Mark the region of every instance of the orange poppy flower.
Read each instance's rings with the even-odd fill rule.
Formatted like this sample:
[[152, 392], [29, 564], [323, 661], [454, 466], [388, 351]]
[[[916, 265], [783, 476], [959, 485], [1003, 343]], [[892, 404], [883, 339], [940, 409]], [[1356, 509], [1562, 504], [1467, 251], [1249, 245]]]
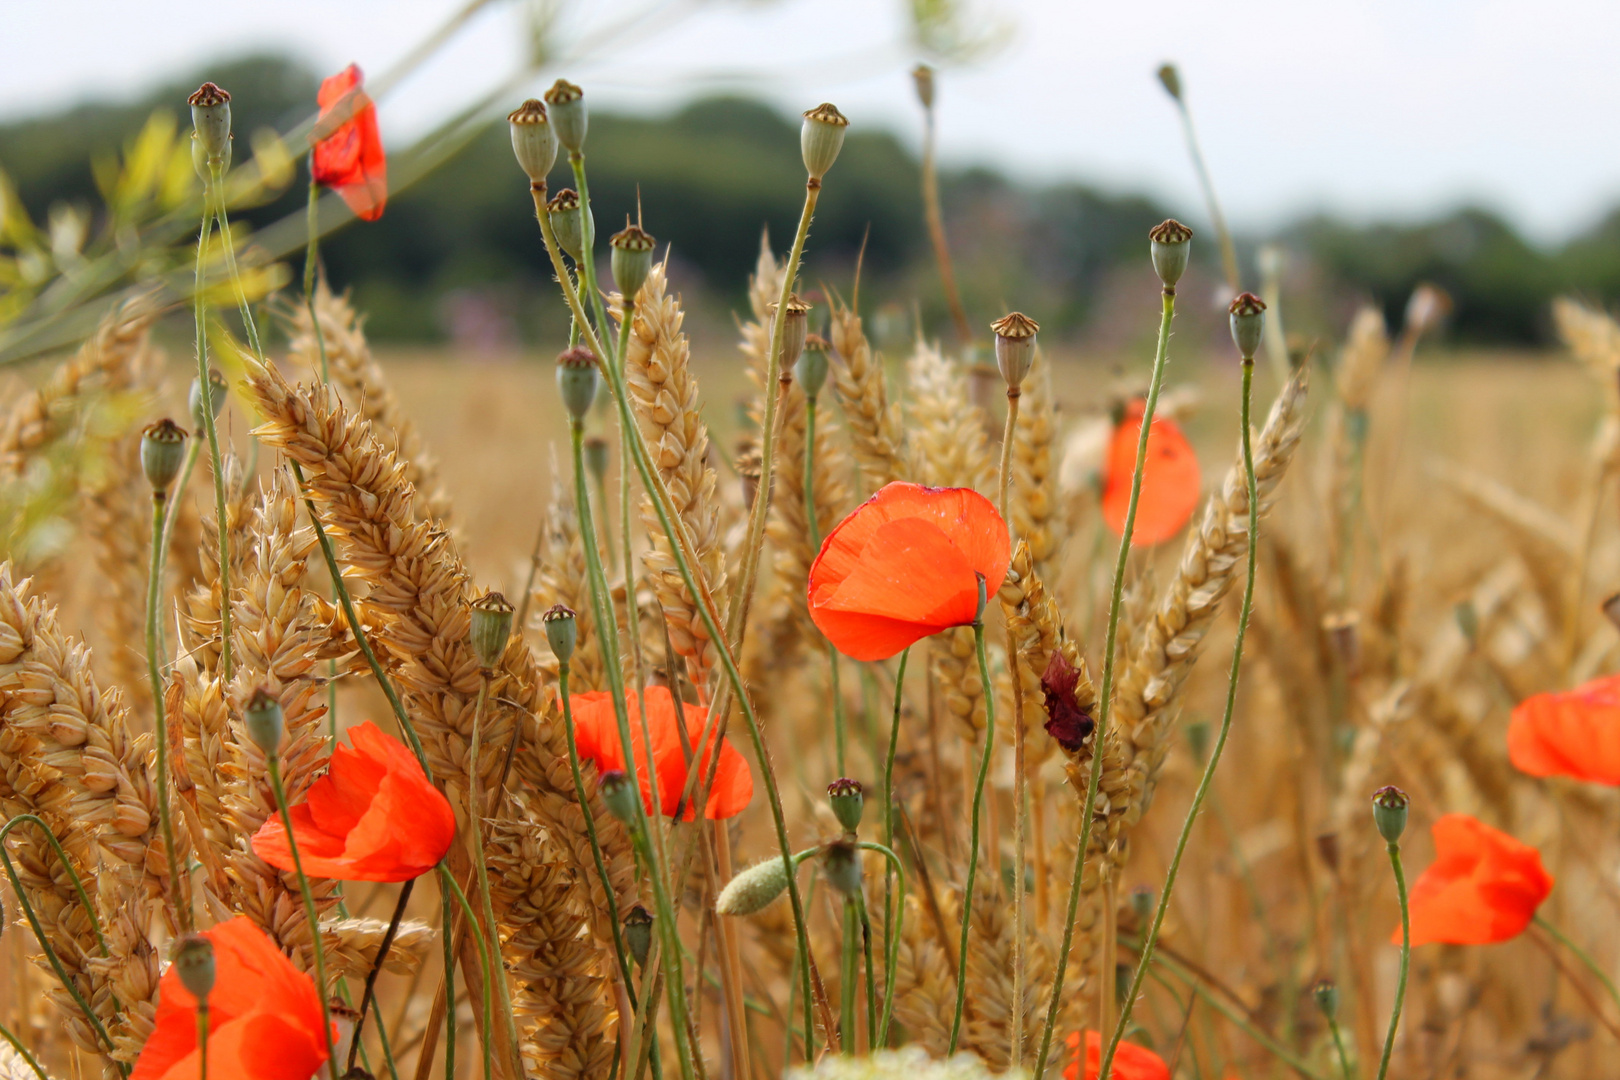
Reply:
[[[652, 741], [660, 805], [664, 814], [671, 816], [683, 797], [688, 764], [680, 728], [687, 732], [686, 743], [693, 744], [696, 733], [703, 732], [707, 709], [682, 702], [682, 716], [678, 718], [672, 694], [667, 687], [653, 686], [646, 688], [647, 722]], [[581, 758], [595, 762], [600, 772], [626, 771], [612, 697], [606, 691], [571, 695], [577, 747]], [[751, 801], [754, 783], [746, 760], [729, 741], [721, 740], [715, 778], [705, 809], [706, 819], [726, 819], [741, 813]], [[650, 779], [646, 775], [644, 742], [640, 728], [638, 699], [633, 689], [626, 692], [632, 744], [644, 802], [649, 813], [653, 810]], [[691, 746], [693, 754], [702, 757], [701, 783], [711, 763], [714, 730], [704, 733], [704, 747]], [[682, 806], [682, 820], [692, 820], [695, 815], [692, 805]]]
[[322, 82], [317, 99], [321, 111], [314, 130], [313, 174], [316, 182], [336, 190], [356, 216], [368, 222], [382, 216], [387, 198], [386, 157], [379, 134], [375, 105], [360, 87], [363, 77], [357, 65], [352, 65]]
[[[1196, 455], [1178, 425], [1171, 418], [1155, 416], [1149, 432], [1147, 452], [1132, 540], [1133, 545], [1154, 545], [1173, 537], [1188, 522], [1196, 507], [1201, 493], [1201, 472]], [[1107, 454], [1101, 510], [1106, 524], [1117, 535], [1122, 535], [1128, 509], [1145, 404], [1140, 398], [1131, 402], [1112, 437]]]
[[1538, 694], [1524, 700], [1513, 711], [1507, 738], [1510, 760], [1519, 770], [1537, 777], [1564, 776], [1579, 780], [1610, 785], [1620, 785], [1620, 674], [1594, 680], [1568, 692]]
[[[1414, 883], [1409, 902], [1413, 946], [1434, 942], [1454, 944], [1487, 944], [1509, 940], [1524, 931], [1553, 887], [1553, 878], [1545, 871], [1538, 851], [1466, 814], [1447, 814], [1434, 823], [1432, 831], [1436, 847], [1436, 859]], [[1391, 940], [1399, 945], [1402, 933], [1397, 927]]]
[[978, 616], [979, 576], [985, 578], [985, 595], [993, 597], [1004, 580], [1010, 556], [1008, 526], [990, 502], [972, 489], [928, 487], [893, 481], [853, 511], [828, 534], [808, 576], [808, 605], [813, 622], [842, 653], [861, 662], [888, 659], [917, 641], [949, 627], [972, 624]]
[[[212, 943], [217, 977], [209, 997], [209, 1075], [237, 1080], [310, 1080], [327, 1059], [320, 999], [310, 976], [297, 970], [263, 931], [243, 915], [202, 932]], [[161, 978], [155, 1024], [131, 1075], [131, 1080], [191, 1080], [199, 1075], [196, 999], [182, 986], [178, 971], [171, 967]]]
[[[353, 750], [338, 744], [331, 756], [327, 773], [310, 785], [304, 802], [288, 809], [303, 870], [310, 876], [352, 881], [398, 882], [414, 878], [432, 868], [448, 850], [455, 833], [455, 817], [447, 800], [427, 779], [412, 752], [368, 721], [349, 730]], [[268, 818], [251, 839], [254, 852], [269, 865], [288, 871], [294, 870], [292, 855], [279, 815]]]
[[[1110, 1069], [1110, 1080], [1171, 1080], [1168, 1065], [1156, 1053], [1123, 1040], [1119, 1045]], [[1101, 1066], [1101, 1037], [1097, 1031], [1088, 1030], [1084, 1033], [1085, 1045], [1085, 1067], [1084, 1080], [1096, 1080]], [[1065, 1080], [1081, 1080], [1079, 1055], [1080, 1033], [1074, 1032], [1069, 1035], [1067, 1042], [1070, 1058], [1064, 1073]]]

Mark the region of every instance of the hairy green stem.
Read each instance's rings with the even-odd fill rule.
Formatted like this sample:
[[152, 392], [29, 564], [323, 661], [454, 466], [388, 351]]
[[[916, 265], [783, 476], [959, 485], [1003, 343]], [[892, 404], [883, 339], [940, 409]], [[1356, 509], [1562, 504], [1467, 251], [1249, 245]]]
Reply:
[[994, 748], [995, 722], [994, 690], [989, 675], [984, 639], [983, 614], [985, 581], [980, 577], [980, 612], [973, 625], [977, 657], [986, 711], [985, 745], [977, 773], [972, 803], [969, 854], [962, 901], [962, 913], [958, 961], [956, 999], [947, 1055], [955, 1053], [961, 1033], [966, 993], [966, 975], [974, 889], [980, 846], [980, 828], [984, 791]]
[[197, 1011], [196, 1023], [197, 1033], [197, 1044], [199, 1056], [199, 1074], [200, 1080], [207, 1080], [208, 1075], [209, 1008], [206, 1001], [199, 1001]]
[[[590, 202], [583, 150], [569, 152], [569, 162], [575, 178], [580, 203], [578, 211], [581, 219], [581, 250], [582, 256], [579, 267], [583, 277], [583, 285], [592, 304], [598, 328], [605, 328], [608, 324], [601, 291], [598, 287], [594, 257], [595, 230], [590, 208]], [[623, 351], [622, 344], [618, 357], [614, 358], [622, 362]], [[635, 297], [626, 297], [627, 303], [633, 303]]]
[[1396, 884], [1401, 916], [1402, 938], [1399, 970], [1393, 1007], [1381, 1057], [1377, 1080], [1385, 1080], [1387, 1075], [1403, 1007], [1409, 972], [1411, 939], [1409, 901], [1403, 866], [1398, 841], [1387, 841], [1386, 846]]
[[[307, 211], [307, 240], [302, 282], [304, 303], [310, 320], [311, 328], [317, 348], [322, 385], [329, 383], [329, 366], [323, 331], [320, 325], [315, 304], [319, 230], [319, 186], [314, 178], [313, 149], [311, 155], [311, 177], [309, 187]], [[337, 689], [338, 683], [336, 658], [328, 661], [327, 701], [329, 738], [335, 747], [337, 738]]]
[[1615, 984], [1592, 957], [1563, 932], [1538, 912], [1533, 918], [1533, 922], [1558, 943], [1575, 956], [1588, 971], [1599, 980], [1617, 1007], [1620, 1007], [1620, 993]]
[[153, 493], [153, 517], [151, 553], [146, 608], [146, 641], [148, 672], [154, 703], [156, 753], [155, 782], [160, 827], [169, 874], [169, 886], [182, 934], [190, 934], [193, 928], [193, 916], [189, 897], [182, 885], [184, 870], [179, 861], [173, 833], [168, 783], [169, 734], [159, 653], [159, 616], [163, 582], [162, 538], [167, 510], [167, 498], [163, 491]]
[[[885, 759], [883, 785], [883, 846], [887, 849], [894, 847], [894, 814], [893, 779], [903, 701], [903, 685], [909, 654], [909, 645], [901, 654], [895, 680], [893, 715]], [[884, 937], [886, 958], [892, 943], [899, 941], [895, 929], [895, 914], [892, 899], [893, 868], [899, 864], [897, 858], [892, 865], [886, 863], [884, 885]], [[886, 975], [886, 997], [892, 993], [893, 975]], [[893, 971], [892, 960], [885, 971]], [[885, 1032], [887, 1027], [887, 1011], [886, 1007]]]
[[840, 1041], [843, 1055], [852, 1057], [857, 1054], [856, 1037], [856, 1006], [858, 994], [859, 966], [859, 950], [856, 939], [861, 931], [853, 897], [845, 897], [843, 907], [840, 979]]
[[322, 939], [319, 920], [308, 878], [304, 873], [282, 781], [278, 751], [272, 750], [266, 754], [266, 762], [279, 817], [287, 840], [311, 937], [316, 986], [321, 1005], [323, 1034], [326, 1049], [329, 1075], [336, 1080], [338, 1076], [335, 1049], [331, 1035], [331, 1024], [328, 1005], [328, 985], [325, 974], [324, 944]]
[[[473, 933], [480, 960], [483, 996], [483, 1012], [481, 1030], [484, 1072], [487, 1080], [495, 1075], [492, 1071], [493, 1053], [492, 1013], [494, 1009], [493, 992], [497, 968], [496, 961], [491, 952], [491, 944], [484, 934], [474, 910], [461, 887], [442, 860], [437, 866], [442, 885], [448, 887], [460, 905], [466, 923]], [[455, 1041], [454, 1021], [454, 1007], [447, 1009], [448, 1043]]]
[[231, 608], [229, 534], [226, 512], [226, 486], [213, 407], [213, 388], [209, 377], [207, 347], [206, 309], [204, 289], [204, 263], [214, 217], [211, 197], [215, 182], [211, 180], [205, 185], [204, 206], [197, 250], [193, 303], [196, 342], [195, 348], [200, 386], [202, 424], [208, 440], [215, 493], [221, 599], [221, 671], [226, 683], [232, 677]]
[[[472, 847], [471, 856], [476, 872], [485, 922], [492, 938], [497, 936], [497, 926], [483, 840], [482, 820], [486, 813], [479, 766], [483, 715], [490, 673], [486, 671], [481, 675], [478, 693], [476, 697], [469, 757], [469, 824]], [[524, 1076], [518, 1031], [508, 995], [501, 993], [499, 1003], [513, 1058], [513, 1080]], [[504, 971], [496, 963], [497, 958], [491, 955], [491, 972]]]
[[899, 890], [894, 932], [889, 934], [885, 952], [885, 990], [881, 1022], [873, 1041], [873, 1048], [886, 1048], [893, 1010], [895, 977], [906, 893], [905, 874], [899, 858], [888, 845], [863, 842], [859, 846], [864, 850], [876, 851], [884, 855], [886, 860], [886, 873], [892, 869], [899, 877]]

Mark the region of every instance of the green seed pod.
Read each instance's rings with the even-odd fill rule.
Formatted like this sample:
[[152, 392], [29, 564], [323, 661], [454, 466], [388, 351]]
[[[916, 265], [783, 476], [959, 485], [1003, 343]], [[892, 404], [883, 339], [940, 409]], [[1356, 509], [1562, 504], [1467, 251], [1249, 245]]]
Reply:
[[836, 780], [828, 786], [827, 792], [833, 813], [848, 832], [854, 833], [858, 828], [863, 816], [864, 797], [862, 787], [858, 781], [846, 777]]
[[584, 456], [587, 469], [598, 484], [604, 483], [608, 465], [610, 448], [607, 440], [600, 436], [590, 436], [584, 442]]
[[761, 911], [784, 893], [789, 885], [789, 869], [783, 858], [769, 858], [733, 876], [716, 899], [716, 913], [732, 916], [747, 916]]
[[145, 427], [140, 442], [140, 460], [143, 472], [156, 495], [166, 493], [181, 469], [185, 454], [186, 432], [171, 420], [166, 418]]
[[1312, 989], [1312, 995], [1320, 1011], [1327, 1020], [1332, 1021], [1336, 1019], [1338, 1010], [1339, 998], [1339, 992], [1337, 986], [1332, 980], [1324, 978], [1315, 983]]
[[1165, 63], [1157, 69], [1157, 77], [1168, 94], [1179, 102], [1182, 97], [1182, 89], [1178, 68], [1173, 63]]
[[653, 917], [643, 906], [638, 904], [632, 908], [623, 921], [624, 936], [632, 957], [639, 968], [645, 968], [652, 938]]
[[173, 966], [184, 988], [200, 1002], [205, 1002], [210, 994], [216, 980], [216, 966], [213, 946], [208, 938], [200, 934], [188, 934], [177, 940], [172, 954]]
[[1173, 219], [1168, 219], [1150, 231], [1150, 251], [1154, 268], [1165, 288], [1172, 291], [1187, 267], [1190, 253], [1190, 241], [1193, 235], [1192, 230]]
[[861, 891], [861, 867], [860, 850], [855, 844], [845, 840], [835, 840], [823, 846], [820, 852], [822, 871], [829, 883], [841, 893], [847, 896], [859, 895]]
[[248, 735], [255, 745], [269, 757], [277, 754], [282, 740], [284, 728], [284, 715], [279, 700], [264, 687], [259, 687], [252, 695], [244, 711], [244, 720]]
[[[209, 369], [209, 402], [212, 412], [212, 417], [216, 419], [222, 412], [228, 396], [228, 385], [220, 372], [216, 369]], [[203, 414], [203, 390], [201, 380], [194, 377], [191, 382], [188, 397], [188, 404], [194, 427], [200, 430], [206, 426]]]
[[1407, 823], [1409, 806], [1409, 798], [1402, 790], [1393, 786], [1387, 786], [1378, 790], [1373, 797], [1375, 822], [1380, 833], [1389, 844], [1397, 843], [1404, 831]]
[[471, 604], [469, 640], [482, 668], [489, 670], [495, 668], [504, 654], [511, 632], [515, 609], [500, 592], [490, 591]]
[[934, 102], [935, 92], [934, 69], [926, 64], [918, 64], [911, 72], [915, 94], [919, 102], [925, 110], [931, 110]]
[[1229, 306], [1229, 319], [1232, 338], [1245, 362], [1252, 362], [1261, 342], [1264, 326], [1265, 303], [1252, 293], [1244, 292], [1234, 299]]
[[604, 802], [611, 813], [623, 823], [632, 824], [636, 819], [636, 797], [635, 786], [627, 774], [617, 770], [610, 770], [603, 774], [599, 783], [599, 790]]
[[[560, 247], [578, 264], [583, 258], [585, 233], [580, 201], [576, 192], [568, 188], [563, 188], [546, 205], [549, 220]], [[590, 223], [594, 230], [594, 217]]]
[[587, 348], [580, 346], [562, 352], [557, 359], [557, 382], [563, 403], [571, 418], [577, 422], [582, 422], [593, 404], [598, 387], [598, 376], [594, 354]]
[[[795, 294], [791, 294], [787, 303], [787, 311], [782, 333], [781, 371], [786, 374], [792, 371], [804, 349], [808, 333], [808, 316], [811, 306]], [[776, 304], [770, 308], [774, 319], [778, 317]]]
[[532, 185], [543, 185], [557, 157], [557, 138], [554, 130], [549, 122], [546, 107], [538, 99], [528, 99], [508, 116], [514, 153], [520, 166], [528, 177]]
[[228, 161], [232, 128], [230, 94], [211, 82], [206, 82], [188, 98], [194, 127], [194, 137], [207, 165], [223, 167]]
[[633, 302], [650, 273], [652, 267], [655, 239], [636, 224], [627, 224], [626, 228], [613, 235], [609, 242], [611, 251], [610, 262], [611, 272], [619, 292]]
[[1033, 364], [1039, 325], [1034, 321], [1016, 310], [990, 324], [995, 336], [995, 355], [997, 365], [1008, 389], [1020, 388]]
[[824, 103], [804, 113], [804, 120], [801, 130], [801, 150], [803, 161], [812, 182], [817, 185], [839, 156], [849, 122], [832, 103]]
[[582, 88], [560, 78], [544, 93], [544, 99], [550, 110], [550, 119], [556, 134], [557, 141], [570, 152], [580, 152], [586, 137], [587, 117]]
[[542, 616], [542, 621], [545, 635], [554, 654], [560, 663], [569, 663], [577, 645], [577, 617], [575, 611], [560, 603], [548, 609]]
[[816, 400], [825, 384], [829, 369], [827, 355], [830, 343], [819, 334], [807, 334], [804, 349], [794, 367], [793, 374], [809, 399]]

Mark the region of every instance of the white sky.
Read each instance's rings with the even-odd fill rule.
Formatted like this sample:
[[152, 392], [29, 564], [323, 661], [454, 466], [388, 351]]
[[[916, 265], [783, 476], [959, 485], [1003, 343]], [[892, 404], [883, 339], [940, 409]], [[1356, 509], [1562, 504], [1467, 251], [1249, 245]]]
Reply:
[[[1031, 179], [1075, 178], [1154, 192], [1191, 221], [1204, 218], [1174, 113], [1152, 73], [1165, 58], [1178, 61], [1222, 200], [1238, 229], [1263, 229], [1320, 208], [1357, 218], [1418, 216], [1470, 201], [1498, 209], [1540, 241], [1559, 241], [1620, 201], [1620, 82], [1613, 75], [1620, 2], [1602, 0], [975, 0], [1010, 29], [1009, 44], [977, 65], [943, 74], [940, 91], [942, 152], [952, 163], [986, 162]], [[884, 126], [913, 141], [919, 123], [906, 72], [918, 57], [907, 41], [900, 0], [565, 0], [564, 42], [611, 24], [629, 23], [629, 37], [547, 71], [527, 91], [562, 73], [582, 83], [595, 103], [647, 111], [666, 110], [706, 89], [754, 91], [797, 110], [831, 99], [860, 126]], [[328, 72], [355, 60], [374, 76], [407, 53], [462, 0], [4, 0], [0, 5], [0, 117], [24, 114], [91, 96], [131, 94], [210, 59], [265, 48], [288, 48]], [[419, 132], [516, 68], [523, 50], [522, 0], [492, 0], [443, 53], [382, 102], [385, 140]]]

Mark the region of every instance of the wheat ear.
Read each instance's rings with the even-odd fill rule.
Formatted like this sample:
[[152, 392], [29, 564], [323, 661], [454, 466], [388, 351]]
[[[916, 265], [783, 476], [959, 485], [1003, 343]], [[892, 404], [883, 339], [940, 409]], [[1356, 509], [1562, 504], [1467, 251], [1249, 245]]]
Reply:
[[905, 429], [899, 406], [888, 401], [882, 362], [873, 352], [858, 315], [852, 307], [833, 302], [830, 331], [836, 361], [831, 365], [832, 383], [849, 428], [855, 456], [867, 491], [875, 491], [892, 481], [909, 475]]

